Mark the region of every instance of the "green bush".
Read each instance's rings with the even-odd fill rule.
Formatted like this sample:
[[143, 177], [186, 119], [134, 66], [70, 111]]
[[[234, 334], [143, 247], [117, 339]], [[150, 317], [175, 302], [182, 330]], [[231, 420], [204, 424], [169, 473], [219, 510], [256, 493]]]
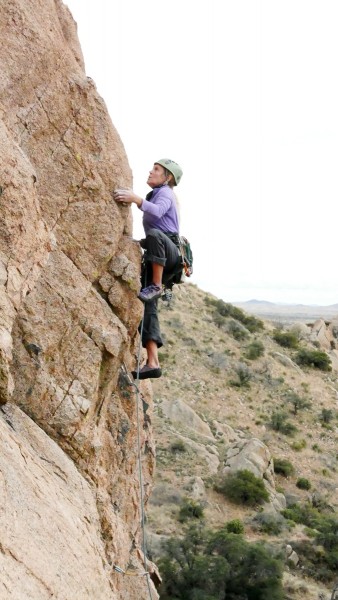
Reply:
[[311, 541], [292, 541], [292, 546], [301, 558], [304, 574], [321, 581], [331, 581], [335, 579], [338, 567], [338, 521], [337, 516], [330, 513], [322, 512], [310, 505], [310, 502], [303, 505], [295, 505], [281, 512], [284, 517], [292, 520], [296, 523], [301, 523], [311, 530]]
[[291, 448], [296, 451], [298, 451], [298, 452], [306, 448], [307, 444], [305, 439], [300, 439], [302, 440], [297, 440], [291, 444]]
[[252, 315], [248, 315], [244, 313], [244, 317], [241, 321], [250, 332], [251, 333], [255, 333], [263, 330], [264, 328], [264, 322], [261, 320]]
[[296, 551], [300, 558], [302, 566], [302, 573], [306, 576], [321, 582], [328, 584], [336, 580], [336, 576], [338, 567], [338, 551], [323, 550], [323, 546], [317, 546], [316, 539], [296, 541], [292, 543], [292, 547]]
[[215, 489], [236, 504], [242, 504], [250, 506], [254, 506], [263, 502], [269, 500], [269, 495], [262, 480], [254, 475], [250, 470], [239, 470], [236, 473], [225, 475], [215, 483]]
[[252, 522], [253, 528], [263, 533], [270, 535], [279, 535], [285, 527], [287, 523], [283, 516], [278, 513], [265, 512], [261, 512], [256, 514]]
[[249, 335], [248, 330], [240, 323], [239, 323], [234, 320], [230, 320], [227, 324], [227, 330], [230, 335], [235, 339], [239, 341], [245, 340]]
[[279, 330], [275, 329], [273, 333], [272, 337], [279, 345], [283, 347], [295, 349], [298, 348], [299, 342], [298, 337], [295, 333], [291, 331], [283, 332]]
[[285, 477], [288, 477], [294, 474], [294, 468], [292, 464], [289, 460], [281, 458], [275, 458], [273, 459], [274, 463], [274, 472], [278, 474], [280, 474]]
[[311, 489], [311, 485], [310, 481], [306, 478], [302, 478], [302, 477], [297, 480], [296, 485], [299, 489], [306, 490], [307, 490]]
[[229, 533], [225, 527], [217, 531], [211, 531], [203, 528], [191, 527], [185, 533], [183, 537], [169, 540], [166, 544], [163, 556], [158, 562], [162, 578], [162, 583], [159, 591], [161, 600], [236, 600], [280, 600], [284, 598], [282, 587], [283, 562], [280, 557], [274, 555], [270, 548], [262, 544], [247, 542], [241, 535]]
[[299, 410], [301, 410], [305, 408], [309, 408], [311, 405], [311, 403], [307, 398], [299, 396], [297, 393], [293, 392], [288, 392], [286, 396], [286, 400], [292, 405], [292, 411], [294, 415], [297, 415]]
[[178, 453], [178, 452], [182, 453], [187, 451], [187, 448], [183, 440], [178, 439], [171, 443], [170, 447], [170, 451], [174, 453]]
[[315, 529], [318, 527], [323, 516], [318, 509], [313, 507], [309, 502], [307, 502], [303, 504], [297, 504], [293, 505], [288, 508], [281, 511], [281, 514], [287, 519], [293, 521], [298, 524], [303, 524], [310, 528]]
[[220, 329], [225, 326], [225, 325], [227, 322], [226, 318], [217, 312], [216, 311], [213, 315], [213, 320], [216, 326]]
[[159, 590], [161, 600], [180, 600], [184, 598], [188, 600], [218, 600], [225, 595], [226, 584], [230, 574], [230, 566], [227, 560], [220, 555], [211, 555], [207, 550], [209, 532], [201, 527], [190, 527], [182, 538], [173, 538], [168, 540], [164, 548], [164, 554], [158, 562], [162, 578], [162, 583]]
[[231, 380], [229, 381], [230, 385], [234, 386], [235, 387], [250, 387], [250, 381], [252, 378], [252, 373], [248, 367], [243, 363], [238, 363], [237, 368], [236, 366], [235, 371], [237, 375], [237, 379]]
[[190, 519], [202, 519], [204, 515], [204, 510], [203, 505], [189, 498], [185, 498], [182, 502], [179, 512], [178, 519], [181, 523], [183, 523]]
[[286, 435], [292, 435], [298, 430], [293, 424], [288, 421], [288, 417], [284, 412], [277, 411], [272, 414], [270, 423], [269, 424], [272, 429]]
[[323, 408], [320, 415], [320, 419], [323, 424], [329, 424], [330, 422], [334, 418], [333, 411], [329, 409]]
[[237, 534], [242, 534], [244, 531], [244, 526], [241, 520], [239, 519], [235, 519], [226, 523], [225, 527], [227, 532]]
[[254, 360], [260, 357], [264, 354], [264, 347], [263, 343], [259, 340], [254, 340], [247, 346], [244, 353], [246, 358], [250, 360]]
[[221, 316], [226, 317], [230, 317], [240, 322], [252, 333], [263, 330], [264, 328], [264, 322], [252, 315], [249, 315], [239, 308], [236, 307], [229, 303], [225, 303], [222, 299], [214, 302], [215, 309]]
[[303, 348], [304, 349], [299, 350], [295, 358], [296, 363], [302, 366], [307, 366], [319, 369], [326, 372], [332, 370], [330, 357], [326, 353], [322, 351], [316, 350], [311, 350]]
[[228, 533], [224, 528], [214, 533], [210, 540], [208, 548], [209, 552], [220, 554], [223, 557], [229, 562], [231, 568], [229, 580], [227, 582], [225, 598], [231, 600], [247, 599], [268, 600], [275, 600], [284, 598], [280, 583], [280, 579], [282, 575], [282, 561], [276, 556], [271, 547], [258, 543], [249, 543], [245, 541], [241, 535]]

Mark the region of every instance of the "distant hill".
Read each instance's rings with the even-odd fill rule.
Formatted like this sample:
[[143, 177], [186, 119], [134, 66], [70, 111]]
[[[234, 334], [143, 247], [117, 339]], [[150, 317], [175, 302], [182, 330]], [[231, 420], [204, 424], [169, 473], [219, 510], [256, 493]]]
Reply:
[[320, 318], [325, 319], [331, 319], [338, 316], [338, 303], [328, 306], [323, 306], [296, 304], [275, 303], [263, 300], [252, 299], [244, 302], [233, 302], [232, 304], [249, 313], [272, 320], [293, 321], [297, 320], [304, 321], [315, 320]]

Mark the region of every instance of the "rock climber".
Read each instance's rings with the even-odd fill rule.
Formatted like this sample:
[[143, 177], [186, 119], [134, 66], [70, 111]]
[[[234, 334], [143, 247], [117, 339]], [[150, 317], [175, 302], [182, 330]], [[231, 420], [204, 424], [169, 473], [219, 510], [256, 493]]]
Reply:
[[175, 162], [169, 159], [161, 159], [155, 162], [148, 176], [147, 183], [152, 189], [144, 200], [129, 189], [118, 189], [114, 191], [114, 199], [119, 202], [130, 204], [134, 203], [143, 213], [143, 225], [146, 237], [139, 242], [144, 250], [144, 264], [141, 277], [142, 288], [138, 296], [145, 304], [142, 338], [142, 345], [147, 349], [147, 361], [138, 374], [135, 370], [132, 375], [140, 379], [157, 378], [162, 375], [158, 355], [158, 350], [163, 344], [159, 324], [157, 307], [158, 299], [162, 294], [163, 285], [179, 268], [181, 260], [178, 248], [179, 228], [179, 223], [176, 199], [173, 189], [180, 181], [183, 173], [181, 167]]

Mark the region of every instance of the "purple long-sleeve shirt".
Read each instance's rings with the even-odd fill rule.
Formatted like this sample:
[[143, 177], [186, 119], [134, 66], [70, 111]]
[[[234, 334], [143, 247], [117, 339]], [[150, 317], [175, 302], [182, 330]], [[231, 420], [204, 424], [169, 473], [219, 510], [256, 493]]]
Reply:
[[160, 187], [154, 188], [149, 199], [150, 194], [148, 194], [148, 199], [144, 199], [139, 209], [143, 212], [143, 225], [146, 236], [151, 227], [167, 233], [179, 233], [179, 227], [175, 196], [173, 190], [167, 184]]

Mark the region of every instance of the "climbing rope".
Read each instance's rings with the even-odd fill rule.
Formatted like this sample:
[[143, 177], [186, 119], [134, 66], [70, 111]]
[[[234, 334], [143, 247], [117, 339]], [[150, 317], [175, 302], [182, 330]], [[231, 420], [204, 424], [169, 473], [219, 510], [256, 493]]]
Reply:
[[139, 474], [140, 496], [141, 519], [142, 541], [142, 548], [144, 559], [144, 569], [146, 573], [146, 577], [150, 600], [152, 600], [152, 595], [150, 585], [150, 577], [147, 571], [146, 535], [145, 532], [145, 513], [144, 502], [143, 479], [141, 459], [141, 446], [140, 423], [140, 413], [139, 402], [140, 398], [139, 387], [139, 377], [141, 357], [142, 347], [142, 339], [144, 320], [144, 313], [143, 315], [140, 331], [140, 334], [137, 363], [137, 375], [136, 382], [134, 385], [135, 389], [137, 424], [137, 440], [138, 456]]
[[144, 313], [143, 316], [140, 328], [140, 335], [137, 360], [137, 367], [136, 372], [137, 374], [136, 381], [131, 380], [125, 365], [123, 364], [123, 369], [127, 377], [129, 385], [133, 387], [135, 391], [137, 426], [137, 444], [138, 464], [139, 476], [140, 498], [141, 527], [142, 535], [142, 549], [144, 560], [144, 573], [125, 571], [120, 567], [116, 565], [113, 567], [116, 572], [126, 575], [133, 576], [144, 576], [146, 577], [149, 596], [150, 600], [153, 600], [150, 584], [150, 575], [148, 571], [146, 545], [145, 522], [144, 491], [143, 493], [143, 477], [141, 459], [141, 435], [140, 412], [139, 404], [140, 404], [139, 378], [142, 346], [142, 339], [144, 320]]

